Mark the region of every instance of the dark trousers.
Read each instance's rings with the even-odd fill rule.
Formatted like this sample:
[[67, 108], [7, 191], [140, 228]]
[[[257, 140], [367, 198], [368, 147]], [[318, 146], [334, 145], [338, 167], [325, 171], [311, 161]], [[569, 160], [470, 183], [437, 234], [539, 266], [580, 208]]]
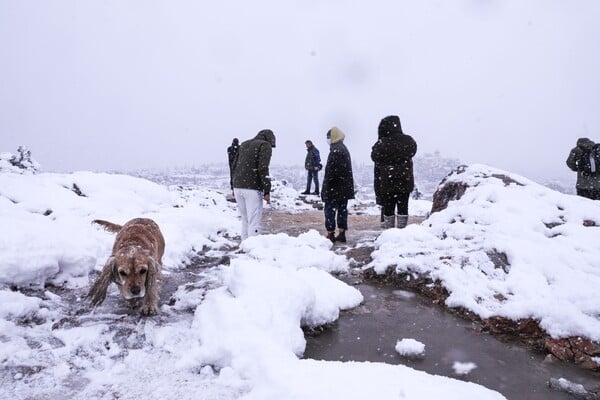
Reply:
[[600, 200], [600, 190], [598, 189], [579, 189], [578, 187], [577, 191], [577, 195], [579, 196], [588, 198], [594, 200]]
[[306, 192], [310, 192], [311, 183], [314, 179], [315, 190], [318, 194], [319, 190], [318, 170], [309, 170], [311, 169], [307, 170], [308, 174], [307, 175], [307, 179]]
[[324, 203], [325, 226], [327, 231], [335, 231], [336, 227], [336, 218], [337, 220], [337, 228], [347, 230], [348, 228], [347, 219], [348, 221], [348, 213], [347, 206], [348, 200], [335, 200]]
[[402, 215], [408, 215], [408, 207], [410, 192], [408, 193], [399, 193], [391, 195], [385, 195], [381, 196], [381, 200], [383, 212], [383, 215], [387, 216]]

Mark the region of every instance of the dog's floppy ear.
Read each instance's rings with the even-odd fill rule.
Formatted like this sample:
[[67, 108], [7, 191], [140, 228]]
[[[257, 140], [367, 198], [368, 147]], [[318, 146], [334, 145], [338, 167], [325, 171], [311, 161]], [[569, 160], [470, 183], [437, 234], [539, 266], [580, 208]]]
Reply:
[[94, 306], [101, 304], [104, 301], [109, 284], [114, 280], [116, 271], [116, 261], [114, 257], [110, 257], [104, 267], [100, 274], [97, 278], [92, 287], [87, 295], [87, 297], [91, 299], [91, 304]]
[[153, 286], [157, 284], [158, 280], [160, 277], [160, 266], [157, 261], [153, 258], [149, 256], [148, 270], [146, 276], [145, 286], [147, 291], [152, 290]]

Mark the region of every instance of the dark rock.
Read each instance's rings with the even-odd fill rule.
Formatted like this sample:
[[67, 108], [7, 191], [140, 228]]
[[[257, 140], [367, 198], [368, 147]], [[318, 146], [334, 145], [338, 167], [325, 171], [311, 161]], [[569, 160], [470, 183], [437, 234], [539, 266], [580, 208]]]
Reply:
[[512, 178], [502, 174], [492, 174], [491, 177], [498, 178], [496, 179], [502, 180], [505, 186], [509, 186], [511, 184], [515, 184], [519, 186], [523, 186], [525, 185], [517, 181]]
[[87, 197], [81, 190], [76, 183], [73, 183], [71, 190], [76, 194], [81, 197]]
[[431, 213], [437, 212], [445, 209], [450, 201], [457, 200], [461, 198], [464, 194], [469, 186], [464, 183], [458, 182], [450, 182], [440, 186], [436, 191], [433, 196], [433, 200], [432, 204]]
[[504, 252], [500, 252], [495, 249], [491, 250], [486, 252], [486, 253], [490, 260], [494, 264], [494, 268], [501, 269], [507, 274], [510, 270], [510, 264], [507, 256]]
[[595, 370], [600, 370], [600, 365], [593, 361], [591, 357], [596, 357], [600, 356], [600, 344], [592, 342], [592, 341], [586, 338], [578, 337], [570, 337], [568, 338], [557, 339], [547, 338], [544, 342], [545, 348], [554, 356], [562, 361], [573, 362], [586, 369]]
[[518, 320], [512, 320], [505, 317], [497, 317], [491, 317], [482, 321], [483, 329], [494, 334], [508, 334], [519, 337], [523, 339], [538, 339], [544, 337], [545, 335], [543, 331], [540, 327], [538, 321], [530, 318]]

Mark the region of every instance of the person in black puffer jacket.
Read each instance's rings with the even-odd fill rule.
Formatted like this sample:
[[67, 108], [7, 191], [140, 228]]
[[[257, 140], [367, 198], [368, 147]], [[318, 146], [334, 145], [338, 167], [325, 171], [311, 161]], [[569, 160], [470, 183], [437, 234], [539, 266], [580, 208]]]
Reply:
[[584, 197], [594, 200], [600, 200], [600, 145], [587, 138], [578, 138], [576, 145], [570, 152], [566, 162], [567, 166], [573, 171], [577, 172], [576, 190], [578, 195]]
[[[332, 241], [346, 242], [346, 232], [348, 228], [348, 215], [347, 204], [349, 199], [354, 199], [354, 185], [351, 160], [349, 152], [343, 142], [345, 135], [339, 128], [333, 127], [327, 133], [327, 140], [330, 144], [330, 150], [326, 164], [321, 193], [321, 197], [324, 204], [325, 225], [327, 232], [327, 237]], [[339, 231], [339, 235], [335, 237], [336, 220]]]
[[[417, 144], [412, 137], [403, 133], [399, 117], [392, 115], [382, 119], [378, 128], [378, 141], [372, 146], [371, 158], [375, 164], [374, 171], [374, 189], [377, 201], [382, 205], [383, 211], [382, 228], [386, 229], [394, 227], [403, 228], [408, 224], [408, 205], [410, 194], [414, 188], [413, 158], [417, 151]], [[397, 210], [397, 226], [395, 215]]]
[[255, 138], [243, 142], [240, 146], [236, 157], [233, 163], [233, 169], [232, 184], [235, 198], [241, 216], [242, 224], [241, 236], [243, 240], [250, 236], [261, 234], [261, 221], [263, 209], [263, 200], [270, 202], [271, 180], [270, 182], [269, 166], [272, 154], [272, 148], [275, 148], [276, 140], [274, 133], [268, 129], [260, 131]]

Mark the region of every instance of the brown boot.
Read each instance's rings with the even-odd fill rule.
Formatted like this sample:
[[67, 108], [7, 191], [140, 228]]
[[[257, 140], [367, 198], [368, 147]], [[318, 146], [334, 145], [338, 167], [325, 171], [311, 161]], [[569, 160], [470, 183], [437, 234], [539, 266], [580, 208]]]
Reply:
[[339, 233], [335, 238], [335, 241], [345, 243], [346, 241], [345, 230], [340, 228]]
[[333, 231], [328, 231], [326, 237], [332, 241], [330, 242], [335, 242], [336, 240], [335, 236], [335, 232]]

